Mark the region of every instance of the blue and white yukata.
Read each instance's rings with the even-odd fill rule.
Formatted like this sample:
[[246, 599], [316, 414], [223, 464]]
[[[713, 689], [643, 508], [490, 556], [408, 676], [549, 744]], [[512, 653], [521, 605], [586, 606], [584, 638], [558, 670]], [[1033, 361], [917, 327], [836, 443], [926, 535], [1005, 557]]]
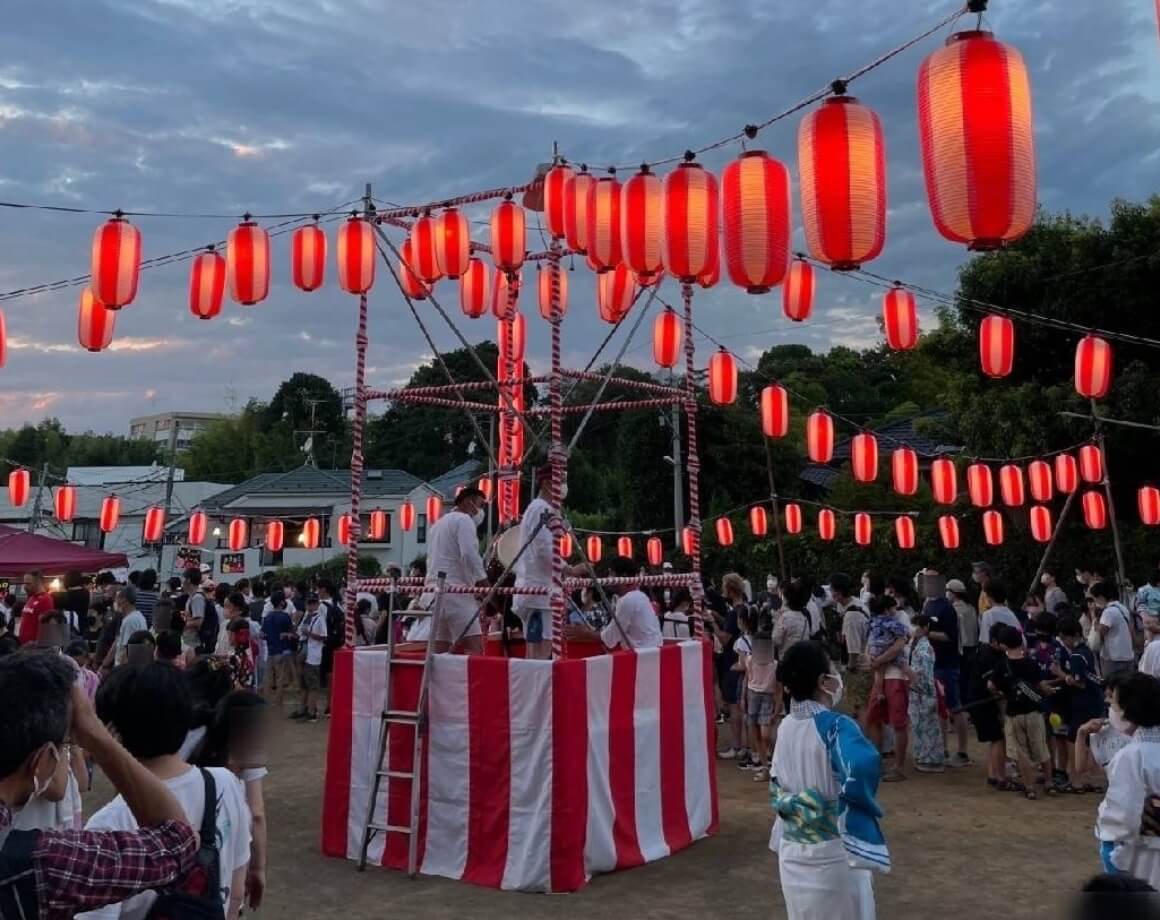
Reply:
[[1107, 767], [1107, 791], [1099, 807], [1095, 830], [1104, 871], [1108, 873], [1125, 873], [1147, 882], [1155, 889], [1160, 890], [1160, 837], [1143, 833], [1142, 824], [1143, 811], [1149, 799], [1160, 797], [1160, 727], [1140, 728], [1130, 735], [1130, 739], [1112, 758]]

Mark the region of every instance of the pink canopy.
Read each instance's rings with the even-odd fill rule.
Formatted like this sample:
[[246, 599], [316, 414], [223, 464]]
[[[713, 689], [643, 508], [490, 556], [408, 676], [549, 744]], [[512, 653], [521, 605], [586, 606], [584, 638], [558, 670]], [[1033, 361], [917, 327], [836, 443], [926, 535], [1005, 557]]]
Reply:
[[73, 568], [87, 574], [103, 569], [124, 567], [128, 565], [127, 557], [122, 553], [113, 553], [92, 549], [63, 540], [41, 535], [32, 534], [6, 525], [0, 525], [0, 577], [19, 577], [32, 570], [39, 570], [45, 574], [62, 574]]

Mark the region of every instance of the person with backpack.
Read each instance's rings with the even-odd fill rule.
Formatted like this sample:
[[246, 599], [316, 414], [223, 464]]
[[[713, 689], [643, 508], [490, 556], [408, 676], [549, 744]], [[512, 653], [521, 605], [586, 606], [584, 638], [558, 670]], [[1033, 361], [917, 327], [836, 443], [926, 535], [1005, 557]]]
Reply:
[[1135, 651], [1135, 630], [1131, 615], [1118, 598], [1117, 586], [1113, 582], [1105, 580], [1092, 584], [1089, 591], [1099, 616], [1093, 632], [1098, 631], [1101, 671], [1105, 679], [1118, 674], [1130, 674], [1136, 671]]
[[[323, 578], [318, 581], [317, 592], [326, 620], [326, 639], [324, 645], [322, 663], [320, 676], [323, 688], [329, 688], [329, 679], [333, 666], [333, 656], [335, 651], [343, 646], [345, 639], [345, 615], [341, 605], [335, 596], [336, 590], [334, 585], [329, 579]], [[325, 713], [329, 716], [329, 703]]]

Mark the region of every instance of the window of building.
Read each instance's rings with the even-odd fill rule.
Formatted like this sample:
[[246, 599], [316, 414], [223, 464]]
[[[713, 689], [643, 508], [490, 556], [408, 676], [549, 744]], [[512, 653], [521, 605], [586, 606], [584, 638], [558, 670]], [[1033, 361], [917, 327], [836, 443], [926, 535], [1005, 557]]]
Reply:
[[418, 543], [426, 543], [427, 537], [427, 531], [428, 521], [426, 513], [421, 513], [417, 515], [416, 537]]
[[103, 549], [105, 535], [100, 529], [98, 520], [73, 520], [73, 541], [81, 543], [87, 548], [96, 549]]

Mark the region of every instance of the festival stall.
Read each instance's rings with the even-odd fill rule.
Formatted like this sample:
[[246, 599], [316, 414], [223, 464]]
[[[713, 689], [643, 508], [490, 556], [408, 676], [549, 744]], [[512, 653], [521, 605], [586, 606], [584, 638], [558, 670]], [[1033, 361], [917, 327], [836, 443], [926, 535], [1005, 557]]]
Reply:
[[122, 553], [111, 553], [93, 549], [47, 536], [33, 534], [4, 525], [0, 525], [0, 576], [7, 578], [21, 577], [27, 572], [36, 570], [48, 574], [61, 574], [74, 569], [87, 574], [106, 569], [127, 567], [127, 557]]

